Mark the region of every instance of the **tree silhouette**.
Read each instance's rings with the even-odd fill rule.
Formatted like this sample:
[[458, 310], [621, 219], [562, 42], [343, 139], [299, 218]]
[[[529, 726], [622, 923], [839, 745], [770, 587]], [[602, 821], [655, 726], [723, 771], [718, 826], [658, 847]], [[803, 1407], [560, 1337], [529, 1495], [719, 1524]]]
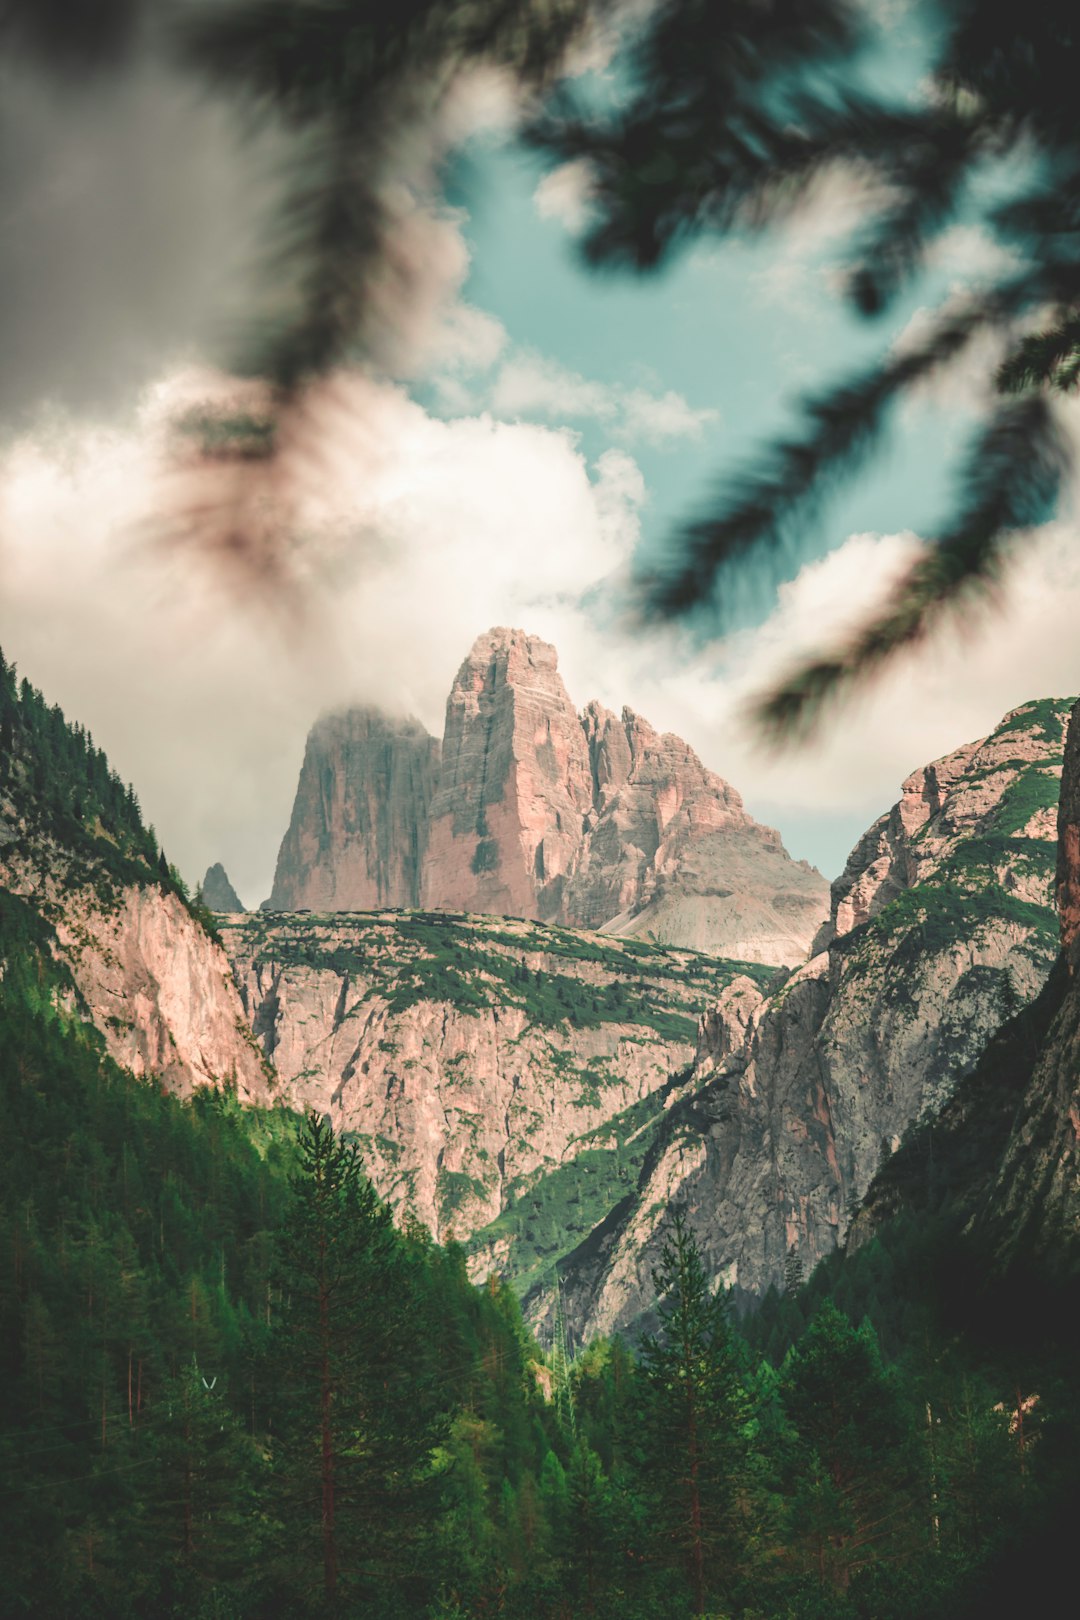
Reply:
[[881, 183], [882, 204], [859, 234], [846, 286], [848, 300], [867, 318], [885, 310], [924, 262], [927, 249], [972, 198], [971, 183], [988, 161], [1029, 160], [1008, 199], [981, 202], [980, 223], [1012, 252], [997, 279], [959, 306], [943, 303], [920, 340], [803, 402], [801, 429], [765, 449], [752, 465], [723, 484], [713, 505], [674, 539], [668, 563], [641, 583], [645, 610], [675, 618], [720, 612], [720, 589], [740, 561], [782, 554], [812, 520], [832, 482], [859, 467], [884, 431], [894, 401], [930, 372], [959, 360], [977, 337], [992, 331], [1005, 345], [993, 406], [960, 468], [953, 510], [942, 517], [935, 544], [912, 565], [878, 616], [830, 655], [804, 667], [763, 702], [758, 717], [775, 733], [806, 730], [836, 692], [926, 635], [948, 605], [966, 603], [994, 583], [1010, 535], [1051, 516], [1070, 457], [1052, 402], [1080, 379], [1080, 127], [1074, 98], [1080, 45], [1073, 8], [1058, 0], [1034, 6], [939, 0], [924, 8], [927, 37], [936, 41], [925, 95], [917, 106], [860, 91], [855, 77], [870, 12], [838, 0], [736, 0], [721, 9], [704, 0], [670, 0], [653, 8], [626, 65], [633, 92], [599, 114], [564, 95], [532, 132], [534, 141], [556, 159], [587, 161], [592, 175], [594, 222], [583, 245], [588, 262], [652, 271], [700, 234], [759, 226], [780, 217], [829, 167], [854, 163]]

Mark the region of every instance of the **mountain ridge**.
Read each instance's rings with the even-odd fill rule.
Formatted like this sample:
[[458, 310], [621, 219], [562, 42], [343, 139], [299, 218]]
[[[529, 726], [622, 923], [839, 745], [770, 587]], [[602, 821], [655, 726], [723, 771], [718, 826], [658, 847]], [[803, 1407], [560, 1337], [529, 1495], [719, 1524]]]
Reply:
[[442, 744], [414, 720], [393, 720], [365, 707], [322, 717], [309, 736], [289, 829], [282, 842], [269, 906], [278, 910], [364, 910], [387, 906], [511, 916], [636, 937], [776, 965], [801, 961], [826, 910], [827, 886], [813, 867], [789, 858], [778, 832], [751, 819], [736, 789], [704, 766], [692, 748], [672, 733], [660, 733], [628, 707], [618, 717], [593, 701], [578, 715], [560, 678], [555, 648], [520, 630], [497, 627], [478, 638], [456, 674], [447, 703]]

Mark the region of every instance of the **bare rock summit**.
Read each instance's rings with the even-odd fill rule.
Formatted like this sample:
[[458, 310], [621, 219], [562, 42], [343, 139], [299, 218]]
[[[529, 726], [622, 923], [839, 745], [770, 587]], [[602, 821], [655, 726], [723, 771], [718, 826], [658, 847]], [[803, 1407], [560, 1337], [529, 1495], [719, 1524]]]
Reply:
[[788, 857], [778, 833], [753, 821], [736, 790], [703, 765], [686, 741], [656, 729], [628, 708], [619, 717], [593, 701], [579, 716], [560, 677], [555, 647], [518, 629], [494, 628], [479, 638], [459, 669], [448, 700], [442, 749], [416, 722], [393, 722], [370, 708], [321, 719], [310, 736], [290, 827], [282, 846], [270, 907], [324, 911], [396, 906], [511, 916], [603, 931], [745, 960], [791, 965], [803, 959], [827, 911], [827, 885], [816, 869]]
[[415, 718], [392, 717], [370, 706], [324, 715], [309, 733], [290, 824], [280, 849], [268, 910], [368, 910], [386, 906], [415, 907], [419, 902], [422, 863], [427, 840], [429, 808], [439, 763], [440, 745]]
[[593, 799], [588, 753], [582, 726], [559, 675], [555, 648], [518, 630], [498, 628], [479, 638], [457, 673], [447, 704], [442, 767], [431, 811], [431, 826], [422, 887], [422, 902], [428, 908], [513, 915], [531, 919], [562, 920], [566, 880], [580, 859]]
[[201, 889], [203, 901], [210, 910], [225, 914], [244, 913], [246, 909], [232, 885], [222, 863], [214, 863], [208, 869], [201, 885]]

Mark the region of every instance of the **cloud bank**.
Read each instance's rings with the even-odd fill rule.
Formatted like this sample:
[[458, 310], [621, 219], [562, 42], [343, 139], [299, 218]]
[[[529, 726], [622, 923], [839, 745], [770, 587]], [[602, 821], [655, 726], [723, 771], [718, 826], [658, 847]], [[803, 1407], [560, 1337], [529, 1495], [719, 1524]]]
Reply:
[[1080, 549], [1070, 524], [1050, 525], [1019, 551], [1003, 582], [1003, 610], [982, 622], [950, 627], [842, 710], [812, 746], [777, 757], [763, 754], [744, 716], [748, 700], [799, 656], [821, 647], [875, 604], [923, 543], [914, 535], [856, 535], [785, 584], [766, 623], [701, 653], [676, 631], [628, 627], [616, 610], [647, 492], [633, 457], [614, 447], [589, 466], [568, 431], [479, 415], [448, 422], [431, 415], [396, 388], [355, 377], [357, 432], [328, 481], [329, 496], [296, 576], [297, 613], [285, 619], [223, 590], [219, 573], [173, 545], [146, 543], [145, 522], [159, 496], [165, 407], [202, 382], [175, 375], [145, 394], [133, 425], [121, 428], [56, 417], [12, 443], [0, 460], [0, 642], [30, 678], [93, 732], [123, 774], [133, 780], [169, 854], [192, 879], [221, 858], [248, 904], [267, 894], [309, 726], [321, 709], [361, 700], [415, 713], [436, 733], [453, 673], [477, 634], [496, 623], [515, 624], [555, 642], [571, 697], [628, 705], [691, 741], [707, 762], [741, 789], [755, 815], [779, 822], [796, 854], [816, 853], [805, 827], [834, 817], [845, 840], [818, 857], [832, 875], [858, 830], [893, 800], [907, 771], [990, 729], [1007, 709], [1033, 696], [1068, 693], [1080, 684], [1073, 629], [1080, 610]]

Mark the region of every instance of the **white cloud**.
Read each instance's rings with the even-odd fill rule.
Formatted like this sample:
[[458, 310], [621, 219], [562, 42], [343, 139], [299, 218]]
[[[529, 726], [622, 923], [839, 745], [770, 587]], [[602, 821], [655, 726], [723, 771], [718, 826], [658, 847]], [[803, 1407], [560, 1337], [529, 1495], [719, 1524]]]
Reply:
[[[906, 390], [902, 402], [902, 411], [908, 415], [927, 404], [956, 413], [956, 426], [967, 428], [965, 419], [985, 411], [990, 400], [992, 379], [1005, 353], [1005, 340], [1001, 333], [991, 328], [982, 328], [954, 358], [932, 368]], [[922, 345], [944, 316], [962, 312], [970, 305], [971, 293], [959, 283], [941, 305], [918, 307], [892, 342], [891, 354], [905, 354]]]
[[123, 431], [68, 421], [18, 441], [0, 458], [0, 642], [28, 676], [90, 728], [123, 775], [133, 779], [170, 855], [194, 879], [212, 859], [221, 859], [249, 904], [267, 894], [276, 848], [286, 826], [306, 731], [322, 707], [366, 699], [416, 712], [437, 733], [452, 675], [476, 636], [493, 623], [519, 623], [560, 643], [587, 642], [589, 618], [580, 601], [606, 577], [624, 568], [637, 540], [642, 477], [625, 451], [609, 451], [591, 471], [568, 433], [481, 417], [447, 423], [429, 416], [399, 390], [354, 377], [337, 407], [353, 429], [319, 436], [321, 457], [296, 509], [307, 543], [296, 558], [290, 616], [271, 615], [253, 592], [236, 601], [201, 554], [147, 539], [146, 526], [161, 499], [161, 423], [170, 405], [206, 394], [204, 379], [172, 378], [147, 396], [134, 429]]
[[507, 341], [506, 329], [497, 317], [459, 300], [447, 309], [430, 342], [426, 358], [429, 365], [438, 371], [440, 384], [446, 373], [487, 371], [492, 368], [505, 348]]
[[[788, 819], [800, 813], [863, 812], [866, 821], [896, 799], [901, 780], [914, 768], [988, 732], [1008, 710], [1033, 697], [1070, 694], [1080, 689], [1080, 662], [1075, 651], [1075, 624], [1080, 611], [1080, 537], [1071, 525], [1055, 523], [1018, 544], [1002, 580], [995, 607], [943, 620], [924, 645], [901, 657], [834, 711], [831, 720], [811, 743], [776, 755], [761, 750], [746, 719], [747, 704], [802, 660], [834, 645], [881, 603], [924, 544], [913, 535], [854, 535], [822, 560], [807, 565], [780, 590], [775, 611], [757, 632], [734, 638], [720, 654], [687, 665], [678, 690], [687, 709], [686, 730], [756, 806], [782, 806]], [[710, 716], [701, 711], [710, 698], [721, 700]]]
[[706, 426], [719, 420], [716, 409], [692, 407], [679, 393], [669, 390], [662, 395], [588, 379], [545, 356], [523, 350], [506, 361], [497, 373], [487, 398], [495, 414], [517, 417], [538, 416], [559, 421], [590, 418], [609, 425], [614, 438], [630, 443], [664, 444], [678, 438], [700, 437]]
[[587, 635], [563, 634], [561, 665], [571, 693], [597, 697], [614, 709], [627, 702], [658, 726], [688, 739], [708, 765], [739, 788], [752, 814], [780, 826], [796, 854], [808, 853], [807, 827], [838, 826], [826, 875], [835, 875], [859, 833], [897, 798], [902, 779], [914, 769], [990, 731], [1008, 710], [1034, 697], [1080, 691], [1080, 660], [1075, 649], [1075, 625], [1080, 615], [1080, 533], [1068, 524], [1055, 524], [1018, 546], [999, 593], [1000, 608], [942, 623], [925, 644], [848, 698], [810, 743], [775, 751], [764, 747], [748, 719], [751, 702], [802, 659], [833, 645], [880, 603], [923, 546], [914, 535], [853, 535], [822, 560], [810, 563], [780, 589], [775, 610], [758, 630], [734, 634], [724, 642], [697, 651], [682, 630], [657, 628], [629, 633], [614, 620]]
[[582, 231], [589, 222], [594, 186], [592, 171], [587, 159], [576, 159], [563, 164], [545, 174], [534, 189], [533, 203], [540, 218], [556, 221], [568, 231], [574, 233]]
[[615, 391], [607, 385], [587, 379], [547, 357], [532, 352], [520, 352], [504, 364], [494, 382], [490, 394], [490, 406], [496, 413], [510, 415], [538, 415], [560, 419], [588, 417], [610, 422], [617, 414]]
[[927, 266], [937, 269], [963, 283], [981, 283], [1018, 269], [1022, 262], [1020, 254], [1012, 248], [1000, 242], [981, 226], [974, 224], [957, 224], [947, 230], [931, 244], [927, 254]]
[[619, 401], [622, 414], [621, 435], [629, 441], [640, 440], [655, 444], [681, 438], [699, 438], [706, 426], [719, 421], [719, 412], [713, 408], [697, 408], [690, 406], [683, 396], [670, 389], [664, 395], [653, 395], [642, 389], [631, 389], [622, 393]]

